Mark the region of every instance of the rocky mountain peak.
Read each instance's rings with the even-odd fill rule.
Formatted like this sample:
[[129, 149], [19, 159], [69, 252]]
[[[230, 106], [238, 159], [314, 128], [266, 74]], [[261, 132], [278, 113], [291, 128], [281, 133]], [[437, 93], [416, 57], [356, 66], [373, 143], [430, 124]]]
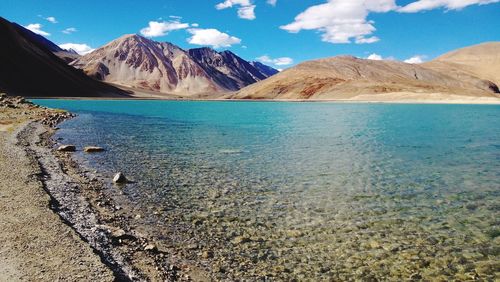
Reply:
[[268, 77], [268, 74], [260, 70], [230, 51], [217, 52], [216, 50], [206, 47], [185, 50], [171, 43], [154, 41], [135, 34], [128, 34], [119, 38], [73, 62], [72, 65], [83, 70], [88, 74], [98, 79], [137, 88], [176, 94], [191, 94], [237, 90], [245, 86]]

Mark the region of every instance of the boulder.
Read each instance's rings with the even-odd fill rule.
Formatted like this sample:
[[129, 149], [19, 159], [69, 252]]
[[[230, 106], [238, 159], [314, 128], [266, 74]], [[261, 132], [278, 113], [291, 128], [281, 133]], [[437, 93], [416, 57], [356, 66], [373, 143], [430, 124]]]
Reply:
[[76, 150], [76, 146], [72, 145], [62, 145], [57, 148], [57, 151], [66, 152], [75, 152]]
[[116, 173], [113, 179], [113, 182], [117, 184], [124, 184], [128, 182], [128, 181], [124, 174], [120, 172]]
[[117, 228], [111, 230], [111, 236], [114, 238], [118, 238], [118, 239], [122, 238], [126, 236], [126, 232], [123, 229]]
[[147, 244], [144, 248], [145, 251], [156, 251], [157, 249], [157, 247], [153, 244]]
[[19, 104], [26, 104], [31, 102], [27, 101], [24, 97], [16, 97], [15, 100], [16, 103]]
[[138, 239], [133, 235], [128, 233], [124, 230], [120, 228], [114, 227], [109, 227], [108, 230], [109, 234], [113, 244], [118, 245], [119, 245], [123, 244], [124, 240], [136, 241]]
[[90, 153], [103, 152], [104, 150], [104, 148], [95, 146], [88, 146], [84, 148], [84, 152]]

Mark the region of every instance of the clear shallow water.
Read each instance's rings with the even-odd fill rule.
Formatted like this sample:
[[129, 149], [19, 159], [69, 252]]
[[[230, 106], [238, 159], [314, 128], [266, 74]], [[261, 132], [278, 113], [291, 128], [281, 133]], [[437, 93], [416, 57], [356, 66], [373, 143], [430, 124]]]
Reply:
[[150, 101], [89, 101], [35, 100], [38, 104], [77, 112], [78, 117], [63, 124], [55, 137], [79, 146], [98, 145], [108, 149], [104, 154], [76, 155], [85, 165], [97, 169], [107, 178], [121, 170], [137, 182], [124, 188], [125, 196], [117, 196], [118, 200], [142, 218], [132, 217], [136, 224], [156, 238], [160, 246], [180, 258], [207, 268], [216, 279], [327, 280], [382, 279], [476, 279], [494, 280], [499, 278], [500, 252], [500, 107], [479, 105], [406, 105], [374, 104]]

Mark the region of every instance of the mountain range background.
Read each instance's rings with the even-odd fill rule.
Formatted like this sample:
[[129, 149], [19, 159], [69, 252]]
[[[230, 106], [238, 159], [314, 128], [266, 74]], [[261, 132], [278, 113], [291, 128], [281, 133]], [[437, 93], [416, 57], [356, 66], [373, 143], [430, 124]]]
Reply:
[[0, 18], [0, 36], [5, 40], [0, 49], [0, 90], [13, 94], [34, 97], [126, 97], [229, 99], [311, 99], [315, 100], [330, 99], [375, 99], [383, 94], [399, 93], [398, 97], [410, 96], [424, 98], [431, 94], [498, 98], [500, 78], [500, 42], [490, 42], [453, 51], [424, 64], [412, 64], [388, 60], [370, 60], [347, 56], [341, 56], [305, 62], [281, 72], [258, 62], [246, 61], [230, 51], [217, 51], [207, 47], [185, 50], [171, 43], [154, 41], [138, 35], [125, 35], [83, 56], [71, 50], [65, 50], [40, 35], [35, 34], [19, 25]]
[[265, 79], [279, 71], [255, 62], [248, 62], [229, 51], [218, 52], [210, 48], [201, 48], [185, 50], [171, 43], [153, 41], [138, 35], [126, 35], [94, 51], [73, 61], [69, 64], [82, 70], [88, 75], [100, 80], [137, 89], [144, 89], [164, 93], [188, 96], [206, 94], [204, 95], [238, 90], [246, 86]]

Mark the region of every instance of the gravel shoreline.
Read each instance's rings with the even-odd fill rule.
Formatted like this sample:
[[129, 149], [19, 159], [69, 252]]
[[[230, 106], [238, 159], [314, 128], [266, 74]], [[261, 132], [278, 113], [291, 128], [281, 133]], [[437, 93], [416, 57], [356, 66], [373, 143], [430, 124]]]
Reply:
[[[101, 261], [101, 265], [88, 268], [87, 279], [103, 281], [110, 280], [109, 273], [106, 279], [93, 273], [98, 268], [105, 268], [112, 273], [112, 280], [119, 281], [168, 281], [191, 280], [188, 274], [169, 260], [168, 254], [161, 251], [143, 235], [130, 226], [127, 218], [122, 215], [116, 215], [117, 207], [111, 198], [106, 197], [102, 190], [107, 188], [105, 183], [97, 177], [96, 173], [86, 170], [78, 165], [68, 152], [59, 152], [54, 148], [55, 144], [51, 137], [57, 128], [57, 124], [71, 117], [69, 113], [47, 109], [33, 105], [21, 98], [4, 97], [0, 101], [0, 106], [8, 109], [5, 114], [0, 112], [0, 120], [4, 128], [0, 131], [9, 132], [13, 140], [10, 144], [5, 144], [7, 150], [11, 150], [10, 146], [15, 147], [27, 156], [31, 167], [39, 171], [32, 171], [34, 179], [49, 197], [49, 206], [51, 211], [59, 216], [60, 221], [75, 231], [81, 243], [88, 245]], [[43, 269], [43, 272], [52, 273], [57, 277], [64, 277], [64, 268]], [[0, 278], [15, 278], [7, 273], [0, 272]], [[2, 262], [0, 266], [8, 271], [8, 266]], [[0, 249], [0, 259], [2, 254], [7, 252]], [[21, 253], [20, 260], [29, 259], [23, 258]], [[26, 120], [22, 124], [18, 122], [22, 120]], [[18, 129], [12, 133], [12, 128]], [[0, 179], [5, 184], [6, 179]]]

